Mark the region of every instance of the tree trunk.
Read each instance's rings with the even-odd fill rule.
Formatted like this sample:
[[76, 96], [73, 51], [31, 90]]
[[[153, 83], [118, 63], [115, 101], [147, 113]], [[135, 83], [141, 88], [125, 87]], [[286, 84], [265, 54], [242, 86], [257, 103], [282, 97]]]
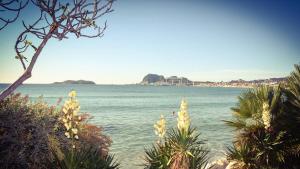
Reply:
[[6, 88], [2, 93], [1, 91], [0, 97], [0, 101], [7, 97], [9, 95], [19, 86], [26, 80], [31, 77], [31, 72], [29, 72], [26, 70], [14, 83], [8, 86], [8, 88]]

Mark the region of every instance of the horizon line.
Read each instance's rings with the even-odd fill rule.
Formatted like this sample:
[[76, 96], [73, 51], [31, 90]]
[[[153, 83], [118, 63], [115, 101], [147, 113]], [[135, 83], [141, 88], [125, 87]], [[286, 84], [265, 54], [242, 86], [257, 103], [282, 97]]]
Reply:
[[[78, 79], [80, 80], [89, 81], [95, 82], [94, 86], [95, 85], [134, 85], [139, 84], [142, 82], [128, 83], [97, 83], [95, 81], [91, 80]], [[239, 78], [235, 79], [233, 79], [225, 81], [223, 80], [219, 81], [221, 80], [216, 81], [204, 80], [192, 80], [190, 81], [199, 82], [216, 82], [214, 83], [221, 82], [228, 82], [236, 80], [243, 80], [245, 79]], [[65, 81], [44, 82], [46, 83], [40, 82], [26, 82], [22, 84], [52, 84], [56, 82], [63, 82], [68, 80], [64, 80]], [[264, 80], [276, 78], [287, 78], [289, 75], [286, 76], [276, 77], [260, 78], [256, 79], [246, 80], [245, 81], [263, 80]], [[0, 84], [11, 84], [14, 82], [0, 82]], [[182, 78], [187, 78], [185, 77], [181, 77], [177, 76], [177, 77]], [[150, 73], [148, 74], [152, 74], [154, 73]], [[74, 80], [74, 81], [78, 81], [78, 80]], [[186, 79], [190, 80], [189, 78]], [[70, 80], [72, 79], [67, 79]]]

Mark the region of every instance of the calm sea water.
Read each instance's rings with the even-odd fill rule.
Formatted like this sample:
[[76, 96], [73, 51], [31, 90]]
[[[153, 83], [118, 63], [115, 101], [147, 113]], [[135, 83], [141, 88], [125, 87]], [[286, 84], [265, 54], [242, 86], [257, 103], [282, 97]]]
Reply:
[[[182, 87], [170, 86], [158, 86], [120, 85], [22, 85], [17, 91], [23, 94], [28, 94], [33, 100], [42, 95], [49, 104], [55, 104], [59, 97], [66, 99], [69, 91], [73, 89], [77, 91], [82, 112], [88, 112], [94, 116], [92, 123], [103, 126], [105, 134], [110, 136], [113, 141], [111, 152], [115, 154], [124, 169], [137, 169], [141, 167], [144, 148], [155, 142], [157, 138], [154, 133], [153, 129], [153, 125], [159, 118], [161, 114], [165, 116], [167, 121], [167, 128], [176, 127], [176, 118], [172, 114], [173, 111], [177, 112], [182, 98], [187, 99], [189, 106], [189, 111], [192, 121], [192, 125], [196, 127], [201, 134], [201, 138], [206, 140], [206, 144], [211, 151], [211, 156], [215, 159], [223, 156], [225, 146], [231, 143], [234, 131], [223, 124], [222, 120], [229, 120], [231, 116], [230, 108], [236, 104], [238, 95], [247, 89], [229, 88]], [[1, 90], [6, 86], [0, 85]]]

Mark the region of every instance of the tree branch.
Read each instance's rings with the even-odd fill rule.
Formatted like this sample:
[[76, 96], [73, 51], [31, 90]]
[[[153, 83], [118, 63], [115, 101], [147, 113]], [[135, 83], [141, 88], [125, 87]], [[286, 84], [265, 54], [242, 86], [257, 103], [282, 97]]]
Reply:
[[0, 24], [0, 31], [5, 28], [8, 24], [15, 22], [19, 16], [20, 13], [22, 9], [26, 7], [29, 1], [30, 0], [26, 0], [23, 4], [23, 1], [16, 0], [12, 0], [5, 2], [4, 0], [0, 0], [0, 12], [4, 12], [8, 11], [16, 13], [14, 17], [9, 19], [1, 17], [0, 18], [0, 23], [3, 22], [3, 23], [2, 27]]
[[49, 32], [40, 45], [37, 49], [35, 54], [34, 54], [29, 66], [28, 67], [22, 75], [13, 83], [7, 88], [3, 91], [1, 92], [0, 96], [0, 100], [2, 100], [9, 95], [19, 86], [25, 81], [29, 78], [30, 78], [32, 74], [32, 70], [35, 64], [37, 59], [41, 52], [43, 48], [46, 44], [49, 39], [50, 39], [53, 30]]
[[[112, 4], [115, 0], [92, 0], [73, 0], [73, 4], [65, 3], [67, 1], [56, 2], [59, 0], [31, 0], [30, 2], [42, 12], [39, 17], [32, 25], [26, 25], [24, 21], [22, 22], [24, 29], [18, 37], [15, 44], [16, 58], [19, 59], [25, 72], [20, 77], [0, 94], [0, 100], [2, 100], [9, 95], [19, 86], [32, 75], [32, 71], [39, 56], [49, 39], [54, 38], [60, 40], [67, 38], [70, 33], [78, 37], [86, 37], [91, 38], [98, 37], [102, 37], [105, 29], [106, 29], [106, 20], [102, 28], [96, 24], [96, 20], [106, 14], [112, 12]], [[5, 3], [0, 0], [0, 6], [9, 11], [17, 12], [17, 16], [13, 19], [16, 20], [19, 15], [20, 10], [24, 8], [28, 3], [29, 0], [26, 0], [24, 5], [20, 0], [11, 0]], [[34, 53], [30, 61], [28, 67], [23, 60], [27, 61], [27, 57], [24, 56], [29, 49], [33, 49]], [[34, 38], [41, 42], [38, 47], [34, 46], [32, 41], [29, 41], [28, 38]], [[7, 20], [0, 17], [0, 21], [3, 21], [5, 24], [0, 30], [13, 21], [8, 19]], [[88, 34], [83, 33], [85, 29], [93, 29], [96, 33], [87, 35]], [[16, 2], [19, 2], [19, 8], [11, 8], [11, 5]]]

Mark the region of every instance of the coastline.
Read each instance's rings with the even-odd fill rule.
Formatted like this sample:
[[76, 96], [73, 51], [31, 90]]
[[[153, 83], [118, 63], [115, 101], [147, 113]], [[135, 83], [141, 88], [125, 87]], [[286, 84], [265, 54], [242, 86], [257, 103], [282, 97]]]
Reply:
[[165, 85], [149, 84], [137, 84], [135, 85], [144, 86], [152, 86], [157, 87], [161, 86], [168, 87], [193, 87], [202, 88], [200, 87], [209, 88], [248, 88], [250, 89], [256, 87], [255, 85], [253, 86], [227, 86], [229, 85], [223, 86], [215, 86], [211, 85], [213, 86], [196, 85]]

